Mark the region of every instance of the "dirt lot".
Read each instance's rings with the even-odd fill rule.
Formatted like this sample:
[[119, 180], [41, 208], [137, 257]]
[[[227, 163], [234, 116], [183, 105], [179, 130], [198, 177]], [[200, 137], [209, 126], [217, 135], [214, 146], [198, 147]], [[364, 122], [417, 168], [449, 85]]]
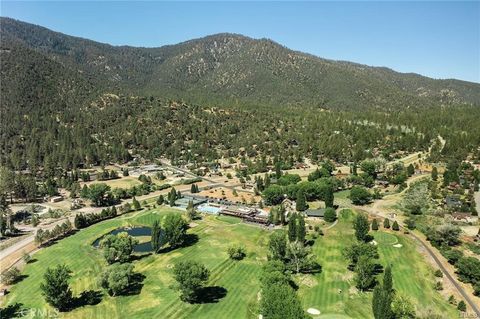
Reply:
[[204, 190], [199, 193], [199, 195], [212, 198], [220, 199], [224, 199], [232, 201], [242, 203], [242, 197], [245, 199], [246, 203], [251, 203], [253, 198], [256, 203], [260, 201], [261, 197], [259, 196], [239, 190], [237, 190], [237, 196], [234, 197], [233, 190], [221, 187], [216, 187], [218, 188], [213, 188], [208, 190]]

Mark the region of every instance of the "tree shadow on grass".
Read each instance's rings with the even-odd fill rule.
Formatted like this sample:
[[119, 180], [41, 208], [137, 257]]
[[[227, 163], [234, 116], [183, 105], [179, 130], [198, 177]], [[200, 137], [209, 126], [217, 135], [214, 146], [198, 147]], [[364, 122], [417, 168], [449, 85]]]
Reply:
[[30, 259], [27, 263], [28, 264], [32, 264], [38, 261], [38, 259], [34, 258]]
[[86, 290], [81, 293], [78, 297], [73, 298], [71, 305], [71, 309], [79, 308], [84, 306], [91, 305], [96, 305], [100, 303], [102, 299], [103, 293], [100, 291], [90, 290]]
[[120, 295], [127, 295], [127, 296], [140, 294], [141, 291], [144, 285], [143, 282], [146, 277], [146, 276], [140, 273], [134, 273], [131, 279], [132, 281], [128, 288]]
[[174, 250], [178, 248], [183, 248], [191, 246], [195, 244], [199, 241], [199, 238], [197, 234], [186, 234], [184, 237], [183, 242], [181, 245], [175, 246], [174, 247], [170, 246], [165, 247], [159, 250], [157, 253], [167, 253]]
[[12, 284], [16, 284], [22, 281], [28, 277], [29, 277], [29, 276], [25, 274], [22, 274], [18, 276]]
[[322, 266], [317, 262], [311, 262], [311, 263], [308, 268], [303, 271], [302, 272], [302, 273], [307, 274], [318, 274], [322, 272]]
[[131, 262], [135, 261], [140, 260], [147, 257], [152, 255], [152, 252], [148, 252], [150, 253], [142, 254], [138, 254], [132, 255], [131, 254], [130, 259], [129, 261]]
[[202, 304], [207, 303], [216, 303], [226, 296], [227, 292], [227, 289], [223, 287], [217, 286], [212, 286], [208, 287], [205, 287], [198, 291], [197, 296], [197, 297], [194, 303]]
[[382, 273], [384, 270], [383, 265], [379, 264], [375, 264], [374, 266], [374, 270], [376, 275]]
[[23, 315], [25, 311], [25, 310], [22, 303], [17, 303], [6, 306], [5, 308], [0, 308], [0, 318], [5, 319], [15, 318]]

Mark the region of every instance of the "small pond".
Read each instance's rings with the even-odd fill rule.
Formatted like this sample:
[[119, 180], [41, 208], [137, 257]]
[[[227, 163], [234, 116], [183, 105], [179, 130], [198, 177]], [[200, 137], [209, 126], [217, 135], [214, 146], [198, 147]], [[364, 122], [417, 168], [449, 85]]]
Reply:
[[[107, 234], [100, 237], [93, 242], [93, 246], [97, 248], [104, 236], [111, 234], [114, 235], [118, 234], [122, 232], [126, 232], [130, 235], [134, 237], [151, 236], [151, 228], [144, 226], [140, 226], [138, 227], [123, 227], [115, 229]], [[140, 253], [152, 251], [151, 242], [150, 241], [146, 242], [140, 243], [134, 246], [134, 252], [140, 252]]]

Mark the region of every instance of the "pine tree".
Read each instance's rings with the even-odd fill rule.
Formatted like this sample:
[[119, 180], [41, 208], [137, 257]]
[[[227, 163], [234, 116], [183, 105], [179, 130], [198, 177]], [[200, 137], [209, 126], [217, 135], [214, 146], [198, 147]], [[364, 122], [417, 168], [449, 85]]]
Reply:
[[305, 198], [304, 191], [301, 189], [299, 189], [297, 193], [296, 204], [296, 210], [299, 211], [305, 211], [307, 208], [306, 200]]
[[394, 317], [392, 309], [392, 304], [394, 292], [392, 275], [390, 266], [386, 266], [384, 274], [383, 283], [376, 286], [373, 293], [372, 305], [372, 309], [374, 314], [374, 319], [393, 319]]
[[330, 187], [326, 191], [324, 200], [326, 208], [333, 208], [334, 206], [334, 194], [333, 189], [334, 188]]
[[295, 213], [291, 213], [290, 218], [289, 216], [288, 233], [288, 237], [290, 242], [294, 242], [295, 241], [297, 237], [296, 232], [297, 231], [296, 226], [296, 221], [297, 217]]
[[164, 201], [164, 199], [163, 195], [160, 195], [157, 199], [156, 203], [158, 204], [156, 205], [163, 205]]
[[383, 223], [383, 227], [387, 229], [391, 228], [390, 227], [390, 222], [388, 218], [385, 218]]
[[114, 217], [117, 216], [117, 210], [115, 206], [111, 206], [113, 207], [110, 209], [110, 216]]
[[303, 244], [305, 241], [306, 232], [305, 221], [303, 216], [299, 215], [297, 218], [296, 233], [296, 240], [301, 243]]
[[374, 230], [378, 230], [379, 228], [378, 222], [377, 219], [373, 219], [371, 226], [371, 229]]
[[433, 181], [437, 181], [438, 177], [438, 171], [437, 167], [433, 166], [435, 167], [432, 168], [431, 177]]
[[157, 253], [163, 245], [161, 235], [162, 237], [162, 231], [160, 223], [157, 219], [153, 223], [152, 227], [151, 238], [151, 242], [152, 248], [155, 253]]
[[392, 226], [392, 230], [397, 231], [401, 230], [400, 229], [398, 222], [395, 220]]
[[358, 241], [367, 241], [368, 239], [368, 232], [370, 228], [370, 224], [369, 224], [367, 216], [363, 214], [358, 214], [355, 218], [353, 225], [353, 226], [355, 230], [355, 235]]
[[134, 210], [140, 210], [141, 208], [140, 202], [134, 197], [133, 196], [132, 202]]
[[282, 175], [282, 171], [281, 167], [282, 165], [280, 161], [276, 161], [275, 166], [275, 174], [277, 179], [279, 179]]

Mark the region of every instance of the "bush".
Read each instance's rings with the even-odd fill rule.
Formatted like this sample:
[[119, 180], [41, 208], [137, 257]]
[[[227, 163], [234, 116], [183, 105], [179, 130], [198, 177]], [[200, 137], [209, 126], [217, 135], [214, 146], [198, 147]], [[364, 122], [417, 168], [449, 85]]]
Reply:
[[1, 275], [1, 281], [3, 284], [10, 285], [16, 283], [19, 279], [21, 275], [20, 276], [20, 272], [17, 267], [13, 267], [8, 270], [4, 271]]
[[336, 219], [337, 218], [335, 209], [329, 207], [329, 208], [326, 209], [324, 214], [324, 218], [326, 222], [334, 222]]
[[434, 285], [434, 289], [438, 291], [443, 290], [443, 285], [441, 281], [437, 281]]
[[467, 310], [466, 307], [466, 305], [464, 301], [462, 300], [458, 303], [457, 308], [458, 310], [464, 312]]
[[399, 231], [400, 228], [398, 222], [396, 221], [395, 220], [392, 226], [392, 230], [397, 231]]
[[234, 260], [242, 260], [246, 255], [245, 248], [242, 246], [237, 246], [236, 245], [229, 247], [227, 250], [227, 252], [230, 258]]
[[441, 278], [443, 277], [443, 272], [439, 269], [437, 269], [434, 273], [435, 276]]
[[391, 228], [390, 227], [390, 221], [387, 217], [386, 219], [384, 219], [383, 227], [387, 229]]
[[445, 258], [447, 259], [450, 264], [455, 265], [458, 261], [459, 259], [463, 257], [463, 252], [455, 249], [441, 249], [440, 251]]
[[461, 257], [456, 264], [458, 276], [461, 281], [474, 284], [480, 282], [480, 260], [474, 257]]
[[353, 204], [358, 205], [363, 205], [367, 204], [371, 201], [372, 197], [372, 196], [368, 190], [364, 187], [360, 186], [354, 186], [350, 191], [350, 198]]
[[406, 227], [410, 230], [414, 230], [416, 228], [416, 224], [414, 220], [412, 219], [406, 219], [405, 222]]

